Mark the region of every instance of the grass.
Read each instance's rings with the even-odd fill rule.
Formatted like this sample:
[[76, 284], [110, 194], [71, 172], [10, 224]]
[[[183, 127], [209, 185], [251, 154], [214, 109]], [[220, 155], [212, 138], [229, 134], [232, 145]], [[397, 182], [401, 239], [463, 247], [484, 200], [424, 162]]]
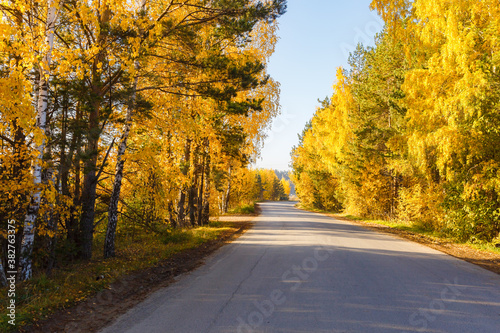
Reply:
[[250, 203], [252, 204], [244, 204], [232, 209], [232, 210], [229, 211], [229, 214], [235, 214], [248, 215], [252, 215], [256, 213], [255, 210], [255, 203]]
[[[31, 280], [16, 285], [16, 326], [8, 324], [9, 318], [3, 313], [0, 322], [0, 332], [12, 332], [22, 326], [30, 324], [37, 320], [44, 319], [57, 310], [67, 308], [104, 289], [119, 278], [132, 272], [154, 266], [159, 262], [181, 251], [194, 248], [204, 243], [218, 238], [225, 231], [231, 229], [230, 225], [220, 222], [206, 226], [184, 230], [174, 230], [162, 235], [156, 235], [152, 233], [142, 233], [133, 237], [128, 235], [117, 235], [117, 256], [106, 260], [102, 257], [103, 235], [97, 235], [94, 244], [94, 256], [90, 262], [75, 262], [54, 270], [50, 278], [44, 274], [35, 275]], [[0, 293], [0, 308], [5, 311], [9, 301], [6, 288], [1, 288]], [[95, 278], [102, 275], [102, 279]]]
[[475, 243], [467, 242], [469, 243], [465, 243], [469, 246], [479, 250], [491, 252], [495, 253], [500, 254], [500, 248], [495, 246], [495, 244], [491, 243]]
[[454, 238], [452, 238], [447, 235], [431, 229], [426, 228], [421, 225], [416, 223], [396, 221], [376, 220], [377, 219], [362, 218], [357, 216], [349, 215], [337, 214], [333, 214], [347, 219], [362, 222], [368, 222], [387, 226], [399, 230], [411, 232], [416, 234], [420, 234], [442, 242], [447, 242], [457, 244], [463, 244], [468, 246], [471, 248], [490, 252], [500, 254], [500, 248], [497, 248], [494, 243], [478, 242], [462, 242]]

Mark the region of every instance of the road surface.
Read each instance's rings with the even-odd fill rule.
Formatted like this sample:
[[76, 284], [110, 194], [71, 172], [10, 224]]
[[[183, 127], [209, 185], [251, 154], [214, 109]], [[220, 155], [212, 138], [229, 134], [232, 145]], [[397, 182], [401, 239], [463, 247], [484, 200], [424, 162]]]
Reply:
[[261, 203], [262, 215], [256, 218], [254, 227], [234, 242], [222, 248], [208, 259], [204, 265], [192, 273], [180, 277], [176, 283], [155, 293], [100, 333], [162, 333], [281, 332], [285, 333], [348, 332], [500, 332], [500, 275], [491, 272], [418, 244], [369, 230], [319, 214], [297, 210], [291, 202]]

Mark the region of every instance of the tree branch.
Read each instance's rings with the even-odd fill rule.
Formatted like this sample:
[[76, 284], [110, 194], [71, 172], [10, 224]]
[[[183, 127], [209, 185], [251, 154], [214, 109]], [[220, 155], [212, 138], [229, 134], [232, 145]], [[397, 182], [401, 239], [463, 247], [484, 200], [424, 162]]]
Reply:
[[102, 173], [106, 162], [109, 156], [111, 150], [114, 144], [115, 140], [115, 138], [113, 138], [112, 142], [107, 152], [99, 170], [97, 175], [95, 177], [93, 181], [93, 182], [97, 182]]

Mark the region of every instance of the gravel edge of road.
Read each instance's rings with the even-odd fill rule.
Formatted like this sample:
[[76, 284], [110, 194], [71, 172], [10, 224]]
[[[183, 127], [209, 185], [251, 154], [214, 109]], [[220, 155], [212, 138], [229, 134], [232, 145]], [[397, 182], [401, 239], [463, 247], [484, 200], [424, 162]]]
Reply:
[[[482, 250], [475, 249], [463, 244], [454, 243], [444, 239], [436, 239], [419, 233], [402, 230], [388, 226], [367, 221], [362, 221], [350, 219], [336, 214], [326, 213], [319, 213], [336, 219], [346, 221], [370, 230], [396, 236], [403, 239], [412, 241], [429, 247], [454, 257], [468, 262], [500, 275], [500, 254]], [[298, 208], [306, 211], [310, 211], [302, 208]]]

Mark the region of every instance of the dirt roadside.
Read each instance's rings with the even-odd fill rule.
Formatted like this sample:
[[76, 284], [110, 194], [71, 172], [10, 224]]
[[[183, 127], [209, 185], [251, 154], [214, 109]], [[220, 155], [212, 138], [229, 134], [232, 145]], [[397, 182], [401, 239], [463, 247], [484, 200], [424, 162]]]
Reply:
[[175, 277], [193, 270], [203, 264], [205, 258], [224, 245], [238, 238], [252, 226], [252, 216], [230, 216], [220, 221], [229, 222], [237, 229], [232, 229], [225, 232], [217, 239], [203, 244], [199, 247], [178, 253], [160, 263], [154, 267], [132, 273], [122, 278], [110, 285], [109, 289], [103, 290], [91, 297], [70, 308], [63, 309], [58, 311], [48, 319], [41, 321], [29, 326], [20, 328], [17, 332], [44, 333], [50, 332], [87, 333], [95, 332], [108, 325], [116, 318], [145, 299], [153, 292], [170, 284], [175, 281]]
[[395, 235], [405, 239], [413, 241], [432, 248], [452, 256], [482, 267], [495, 273], [500, 274], [500, 254], [493, 253], [488, 251], [474, 249], [467, 245], [454, 243], [441, 239], [437, 240], [428, 236], [412, 232], [397, 229], [392, 227], [371, 222], [353, 220], [333, 214], [325, 214], [327, 215], [340, 220], [344, 220], [358, 225], [371, 230]]

